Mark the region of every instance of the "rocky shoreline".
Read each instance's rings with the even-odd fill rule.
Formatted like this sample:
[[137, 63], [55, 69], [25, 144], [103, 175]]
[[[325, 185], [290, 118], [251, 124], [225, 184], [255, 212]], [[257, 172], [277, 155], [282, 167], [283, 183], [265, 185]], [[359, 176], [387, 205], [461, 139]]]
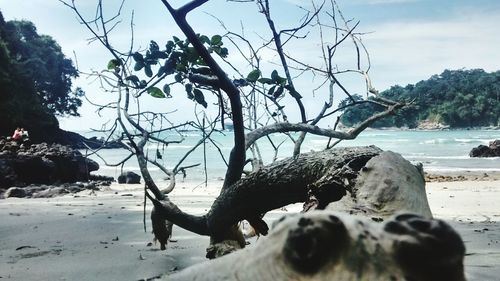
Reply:
[[99, 169], [99, 165], [94, 161], [85, 157], [77, 150], [65, 145], [44, 143], [36, 144], [22, 143], [4, 138], [0, 138], [0, 193], [5, 197], [31, 197], [35, 198], [44, 197], [52, 197], [63, 194], [79, 192], [85, 190], [96, 190], [103, 186], [109, 186], [114, 179], [109, 177], [97, 176], [90, 173]]

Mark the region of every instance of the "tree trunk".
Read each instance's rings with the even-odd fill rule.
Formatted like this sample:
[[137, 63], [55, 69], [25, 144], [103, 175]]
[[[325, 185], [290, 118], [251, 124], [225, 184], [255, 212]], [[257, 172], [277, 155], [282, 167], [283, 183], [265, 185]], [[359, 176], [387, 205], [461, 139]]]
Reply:
[[[167, 198], [161, 201], [150, 198], [155, 206], [156, 218], [170, 221], [177, 225], [195, 233], [211, 236], [213, 244], [222, 243], [233, 240], [225, 244], [236, 245], [234, 241], [239, 241], [240, 248], [244, 246], [241, 235], [232, 227], [240, 221], [247, 219], [259, 234], [267, 234], [268, 226], [260, 217], [268, 211], [294, 203], [307, 201], [313, 198], [316, 203], [315, 208], [323, 208], [331, 202], [339, 200], [353, 187], [359, 171], [369, 159], [379, 154], [381, 150], [374, 146], [361, 147], [339, 148], [317, 152], [305, 153], [293, 158], [288, 158], [264, 167], [231, 185], [223, 189], [207, 214], [203, 216], [192, 216], [184, 213]], [[223, 254], [229, 252], [228, 245], [221, 245]], [[211, 252], [218, 252], [217, 245], [212, 245]], [[167, 236], [155, 233], [158, 239]], [[208, 253], [208, 257], [217, 257], [217, 254]]]
[[[384, 152], [368, 161], [330, 161], [338, 157], [328, 157], [328, 151], [313, 156], [322, 160], [312, 161], [312, 153], [302, 157], [301, 163], [311, 165], [298, 167], [294, 164], [277, 163], [274, 167], [283, 166], [283, 171], [272, 169], [258, 176], [253, 176], [254, 181], [240, 182], [243, 193], [223, 193], [213, 206], [210, 214], [225, 217], [218, 209], [234, 208], [244, 215], [253, 214], [249, 207], [233, 205], [232, 200], [242, 203], [246, 195], [250, 196], [250, 201], [257, 212], [264, 212], [273, 206], [281, 205], [266, 196], [277, 195], [288, 197], [274, 199], [282, 203], [310, 199], [313, 192], [326, 186], [340, 195], [341, 183], [345, 181], [344, 190], [348, 195], [339, 202], [331, 203], [326, 210], [317, 210], [280, 219], [268, 237], [260, 239], [254, 246], [189, 268], [176, 274], [164, 277], [164, 280], [340, 280], [464, 280], [463, 263], [465, 248], [460, 236], [443, 221], [432, 219], [426, 196], [424, 183], [421, 171], [399, 155], [391, 152]], [[317, 209], [325, 204], [322, 195], [312, 207]], [[344, 178], [335, 176], [347, 167], [351, 169]], [[265, 181], [267, 172], [275, 179], [271, 184]], [[259, 189], [250, 188], [252, 182], [259, 183]], [[297, 173], [304, 175], [305, 180], [300, 180], [295, 177]], [[351, 178], [355, 170], [361, 170], [358, 176]], [[223, 223], [232, 223], [232, 219], [222, 219]], [[255, 195], [263, 194], [257, 202]], [[328, 178], [334, 182], [327, 186]], [[278, 182], [281, 188], [274, 187]], [[364, 163], [359, 166], [354, 163]], [[299, 170], [288, 169], [293, 167]]]

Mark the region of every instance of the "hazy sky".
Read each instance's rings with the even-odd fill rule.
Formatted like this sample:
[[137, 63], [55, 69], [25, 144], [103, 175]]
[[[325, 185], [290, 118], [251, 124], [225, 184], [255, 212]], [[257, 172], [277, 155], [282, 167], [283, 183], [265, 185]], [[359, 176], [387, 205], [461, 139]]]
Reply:
[[[395, 84], [401, 85], [412, 84], [448, 69], [473, 68], [483, 68], [488, 71], [500, 70], [500, 0], [338, 0], [346, 17], [362, 21], [357, 31], [370, 32], [362, 38], [370, 53], [372, 64], [371, 74], [375, 87], [382, 91]], [[79, 24], [73, 12], [56, 0], [0, 0], [0, 8], [6, 20], [25, 19], [34, 22], [40, 34], [47, 34], [56, 39], [67, 56], [73, 58], [76, 53], [80, 70], [84, 71], [104, 69], [110, 57], [102, 47], [95, 43], [89, 45], [86, 40], [91, 34]], [[137, 47], [145, 47], [152, 38], [162, 45], [173, 35], [181, 34], [159, 0], [138, 1], [128, 0], [122, 12], [123, 23], [111, 37], [117, 46], [128, 44], [130, 13], [135, 10], [135, 41]], [[236, 4], [220, 0], [212, 0], [188, 18], [196, 31], [207, 35], [220, 33], [220, 24], [204, 12], [216, 15], [231, 27], [239, 28], [241, 22], [248, 27], [248, 32], [259, 31], [265, 24], [263, 16], [258, 13], [254, 3]], [[309, 1], [289, 0], [271, 0], [275, 7], [273, 13], [282, 28], [292, 26], [301, 13], [293, 4], [308, 6]], [[82, 117], [60, 119], [61, 126], [66, 129], [85, 130], [91, 127], [96, 128], [104, 119], [96, 118], [95, 108], [86, 103], [80, 110]], [[89, 79], [82, 77], [74, 84], [84, 88], [93, 100], [104, 101], [106, 93], [102, 93], [95, 84], [88, 85]], [[95, 0], [76, 0], [77, 4], [87, 16], [92, 16], [95, 11]], [[121, 2], [117, 0], [105, 0], [106, 8], [111, 12]], [[166, 111], [169, 107], [192, 106], [191, 101], [182, 101], [176, 104], [165, 105]], [[159, 101], [148, 97], [142, 106], [158, 106]], [[310, 48], [304, 45], [303, 55], [307, 56]], [[172, 1], [175, 6], [187, 1]]]

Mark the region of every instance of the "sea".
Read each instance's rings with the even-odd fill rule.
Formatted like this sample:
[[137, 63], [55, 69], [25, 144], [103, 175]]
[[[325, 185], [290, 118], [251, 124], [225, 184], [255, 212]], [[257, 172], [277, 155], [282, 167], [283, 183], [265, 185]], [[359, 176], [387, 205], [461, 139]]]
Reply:
[[[390, 150], [398, 153], [413, 163], [422, 163], [425, 171], [431, 173], [435, 172], [478, 171], [500, 171], [500, 157], [488, 158], [473, 158], [469, 157], [470, 150], [479, 145], [488, 145], [491, 140], [500, 139], [500, 130], [447, 130], [439, 131], [405, 130], [384, 130], [366, 129], [356, 139], [342, 141], [336, 146], [358, 146], [375, 145], [384, 150]], [[226, 162], [232, 147], [233, 133], [229, 131], [212, 134], [212, 140], [200, 145], [190, 154], [186, 155], [202, 137], [200, 133], [192, 131], [166, 134], [159, 136], [169, 141], [184, 140], [180, 143], [172, 143], [167, 146], [152, 144], [147, 147], [147, 156], [154, 159], [169, 169], [173, 168], [181, 158], [186, 158], [180, 166], [200, 165], [187, 169], [185, 178], [181, 175], [177, 176], [178, 181], [202, 185], [206, 182], [220, 182], [223, 178], [227, 167]], [[121, 171], [131, 171], [139, 173], [139, 168], [134, 157], [118, 166], [110, 166], [118, 163], [128, 156], [129, 152], [123, 149], [107, 149], [99, 151], [99, 157], [95, 154], [88, 156], [100, 164], [100, 169], [95, 173], [117, 178]], [[253, 152], [262, 156], [265, 164], [291, 156], [293, 151], [293, 143], [288, 135], [276, 134], [271, 137], [273, 144], [266, 138], [262, 138], [258, 143], [258, 149]], [[302, 152], [317, 151], [324, 150], [328, 143], [328, 138], [308, 134], [302, 147]], [[168, 182], [167, 176], [158, 168], [151, 165], [149, 168], [150, 172], [160, 185]], [[91, 154], [91, 151], [82, 150], [82, 154]], [[250, 149], [247, 153], [247, 158], [252, 157]], [[273, 146], [279, 148], [276, 152]]]

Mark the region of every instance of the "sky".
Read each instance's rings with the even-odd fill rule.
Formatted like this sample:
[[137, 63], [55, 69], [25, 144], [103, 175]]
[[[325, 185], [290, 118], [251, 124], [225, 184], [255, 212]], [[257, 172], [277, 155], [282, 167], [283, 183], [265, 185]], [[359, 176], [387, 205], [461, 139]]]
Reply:
[[[345, 17], [360, 22], [356, 32], [364, 32], [363, 41], [370, 54], [371, 64], [370, 74], [374, 86], [381, 91], [391, 86], [412, 84], [448, 69], [482, 68], [488, 71], [500, 70], [500, 0], [337, 0]], [[94, 42], [89, 44], [90, 33], [79, 23], [72, 11], [56, 0], [0, 0], [0, 8], [6, 20], [23, 19], [34, 22], [40, 34], [50, 35], [60, 44], [66, 56], [77, 60], [79, 70], [83, 72], [99, 71], [105, 68], [110, 56], [103, 47]], [[146, 47], [150, 40], [156, 40], [161, 45], [173, 35], [183, 37], [160, 0], [138, 1], [127, 0], [120, 16], [122, 22], [111, 35], [111, 40], [116, 46], [126, 48], [130, 41], [130, 22], [132, 10], [134, 11], [134, 40], [136, 48]], [[188, 20], [196, 31], [207, 35], [221, 33], [221, 26], [211, 15], [218, 17], [232, 30], [241, 30], [241, 26], [245, 26], [245, 36], [256, 41], [266, 34], [265, 19], [259, 14], [255, 3], [232, 3], [222, 0], [211, 0], [190, 15]], [[310, 7], [310, 1], [288, 0], [272, 0], [273, 16], [279, 28], [293, 27], [304, 12], [296, 6]], [[94, 107], [86, 101], [80, 110], [81, 118], [59, 118], [62, 129], [81, 131], [98, 127], [113, 116], [108, 114], [98, 118]], [[177, 122], [186, 116], [184, 108], [192, 113], [194, 104], [185, 98], [167, 101], [160, 101], [146, 96], [141, 104], [142, 108], [151, 107], [165, 112], [180, 107]], [[309, 34], [307, 39], [292, 46], [297, 57], [313, 63], [318, 62], [318, 56], [312, 52], [317, 50], [318, 35]], [[74, 84], [83, 88], [93, 102], [103, 103], [113, 97], [102, 91], [94, 80], [82, 75]], [[76, 0], [77, 5], [86, 16], [91, 17], [95, 12], [96, 0]], [[344, 83], [355, 92], [361, 91], [361, 81], [347, 77]], [[121, 1], [115, 0], [105, 0], [105, 10], [113, 14]], [[306, 92], [311, 89], [312, 77], [307, 77], [296, 86]], [[352, 63], [352, 54], [341, 54], [335, 62], [342, 65]], [[323, 102], [305, 99], [308, 106], [321, 106]], [[264, 54], [262, 59], [277, 62], [276, 56]], [[171, 1], [175, 7], [187, 1]], [[236, 65], [243, 60], [235, 59]], [[243, 69], [248, 66], [241, 64]]]

